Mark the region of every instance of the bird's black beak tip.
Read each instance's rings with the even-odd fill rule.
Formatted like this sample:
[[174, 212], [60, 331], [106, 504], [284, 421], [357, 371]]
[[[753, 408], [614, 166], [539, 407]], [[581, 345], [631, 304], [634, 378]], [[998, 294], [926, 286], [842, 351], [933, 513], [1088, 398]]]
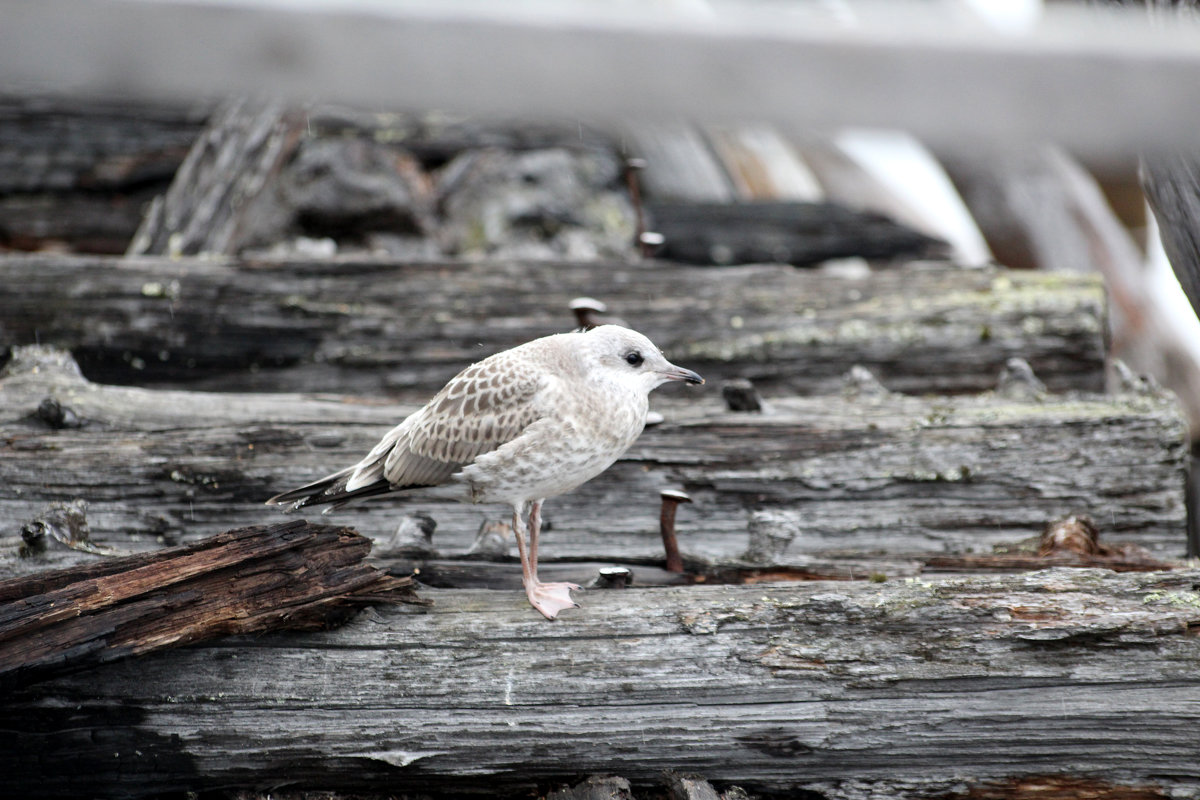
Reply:
[[704, 378], [694, 371], [672, 365], [668, 369], [664, 370], [659, 373], [668, 380], [684, 382], [693, 385], [700, 385], [705, 383]]

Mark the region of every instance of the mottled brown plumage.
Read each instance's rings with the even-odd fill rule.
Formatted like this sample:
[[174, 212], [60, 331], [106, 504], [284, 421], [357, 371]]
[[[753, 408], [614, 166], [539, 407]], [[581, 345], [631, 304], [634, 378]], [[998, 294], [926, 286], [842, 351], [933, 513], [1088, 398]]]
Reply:
[[[561, 609], [575, 605], [569, 596], [572, 584], [542, 584], [536, 579], [537, 545], [542, 501], [570, 490], [605, 470], [633, 443], [645, 425], [648, 393], [669, 379], [703, 383], [696, 373], [671, 365], [645, 336], [626, 328], [608, 324], [592, 330], [545, 337], [490, 357], [463, 370], [419, 410], [395, 427], [358, 463], [304, 487], [272, 497], [267, 503], [295, 508], [330, 503], [333, 509], [355, 499], [420, 487], [452, 486], [459, 501], [479, 503], [504, 503], [511, 506], [527, 595], [535, 608], [552, 620]], [[529, 545], [525, 544], [525, 516], [529, 519]]]

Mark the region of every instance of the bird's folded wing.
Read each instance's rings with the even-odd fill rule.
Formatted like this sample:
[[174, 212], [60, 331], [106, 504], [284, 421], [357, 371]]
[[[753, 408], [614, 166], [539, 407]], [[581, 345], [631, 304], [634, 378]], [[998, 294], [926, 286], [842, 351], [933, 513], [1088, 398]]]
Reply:
[[428, 404], [390, 432], [360, 465], [351, 484], [364, 485], [384, 477], [393, 488], [439, 485], [478, 456], [496, 449], [520, 436], [531, 424], [546, 415], [545, 394], [553, 380], [544, 374], [537, 376], [521, 370], [496, 368], [502, 365], [483, 362], [465, 370], [449, 382]]

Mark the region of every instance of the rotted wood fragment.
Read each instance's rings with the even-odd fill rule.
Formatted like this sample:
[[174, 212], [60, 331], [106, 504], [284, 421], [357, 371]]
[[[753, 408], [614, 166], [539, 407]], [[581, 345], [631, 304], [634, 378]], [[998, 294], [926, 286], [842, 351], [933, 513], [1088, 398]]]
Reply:
[[858, 364], [852, 366], [842, 377], [841, 394], [847, 398], [864, 398], [868, 397], [885, 398], [891, 393], [870, 370]]
[[30, 557], [44, 552], [52, 540], [70, 549], [101, 555], [114, 555], [114, 549], [94, 544], [90, 540], [90, 529], [86, 514], [87, 502], [77, 499], [70, 502], [55, 501], [49, 504], [44, 511], [21, 527], [22, 546], [19, 552], [22, 557]]
[[302, 519], [273, 525], [240, 528], [183, 546], [0, 581], [0, 687], [5, 689], [124, 658], [238, 633], [318, 629], [345, 619], [349, 611], [372, 602], [418, 602], [409, 577], [393, 577], [363, 563], [371, 542], [350, 529], [311, 525]]
[[585, 589], [622, 589], [627, 588], [631, 585], [633, 578], [632, 570], [627, 567], [602, 567], [597, 572], [596, 578], [591, 582], [585, 585]]
[[709, 782], [700, 777], [693, 775], [685, 775], [670, 771], [666, 776], [669, 800], [722, 800], [722, 798]]
[[1046, 386], [1034, 373], [1028, 362], [1018, 357], [1013, 357], [1008, 360], [997, 381], [996, 391], [998, 395], [1013, 400], [1034, 400], [1045, 396], [1047, 392]]
[[597, 776], [589, 776], [583, 781], [573, 786], [552, 791], [547, 796], [547, 800], [634, 800], [634, 795], [629, 781], [624, 778], [613, 776]]
[[1134, 543], [1101, 543], [1099, 528], [1089, 516], [1074, 514], [1049, 522], [1040, 537], [1017, 546], [1014, 552], [975, 556], [935, 556], [925, 560], [926, 571], [995, 571], [1004, 572], [1047, 568], [1053, 566], [1094, 567], [1110, 569], [1118, 572], [1170, 570], [1175, 568], [1180, 564], [1156, 559], [1149, 550]]
[[632, 327], [629, 323], [618, 317], [607, 314], [608, 309], [606, 304], [594, 298], [588, 297], [576, 297], [569, 302], [568, 307], [575, 316], [578, 327], [587, 330], [601, 325], [610, 324], [620, 325], [624, 327]]

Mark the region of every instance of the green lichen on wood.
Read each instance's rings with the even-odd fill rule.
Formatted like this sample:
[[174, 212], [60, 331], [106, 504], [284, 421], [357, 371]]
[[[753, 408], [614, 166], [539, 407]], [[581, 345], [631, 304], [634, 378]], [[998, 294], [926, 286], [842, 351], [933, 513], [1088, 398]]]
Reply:
[[[683, 353], [690, 358], [720, 361], [746, 360], [764, 362], [804, 347], [867, 345], [874, 347], [916, 345], [954, 339], [983, 342], [1029, 338], [1053, 331], [1070, 331], [1074, 335], [1102, 335], [1106, 311], [1103, 283], [1094, 276], [989, 271], [980, 274], [973, 288], [961, 288], [962, 279], [945, 277], [916, 292], [881, 292], [847, 304], [837, 310], [836, 319], [803, 304], [812, 301], [811, 295], [801, 294], [797, 298], [791, 323], [785, 328], [741, 334], [731, 331], [717, 340], [700, 340], [684, 346]], [[788, 301], [774, 296], [762, 302], [777, 314]]]

